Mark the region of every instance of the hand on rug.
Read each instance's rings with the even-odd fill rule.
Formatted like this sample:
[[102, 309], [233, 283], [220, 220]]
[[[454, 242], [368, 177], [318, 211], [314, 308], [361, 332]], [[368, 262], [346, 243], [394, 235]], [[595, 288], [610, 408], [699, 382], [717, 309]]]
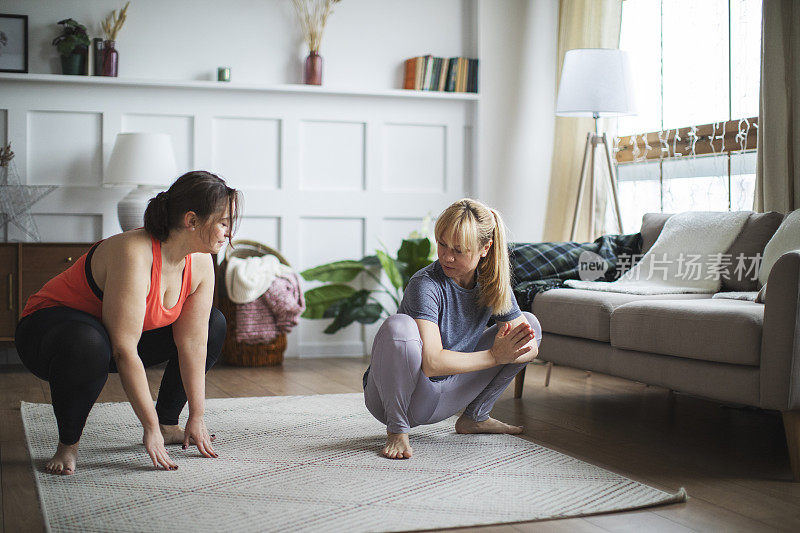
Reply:
[[46, 464], [46, 471], [52, 474], [69, 475], [73, 474], [76, 469], [76, 464], [78, 452], [78, 442], [70, 445], [59, 443], [57, 450], [52, 459]]
[[393, 433], [387, 432], [387, 439], [386, 444], [382, 450], [382, 453], [385, 457], [393, 459], [407, 459], [412, 457], [413, 452], [413, 448], [411, 447], [407, 433]]
[[[185, 435], [185, 429], [179, 425], [166, 425], [158, 424], [165, 441], [165, 445], [183, 444]], [[209, 439], [213, 442], [217, 436], [211, 434]], [[189, 445], [195, 445], [194, 439], [190, 437]]]
[[145, 429], [143, 437], [143, 443], [156, 469], [160, 466], [167, 470], [177, 470], [178, 466], [171, 460], [166, 450], [164, 438], [160, 430], [158, 431]]
[[205, 457], [214, 458], [219, 456], [213, 449], [211, 443], [213, 439], [209, 434], [202, 416], [192, 416], [190, 415], [184, 432], [183, 449], [187, 449], [191, 442], [196, 445], [201, 454]]
[[523, 432], [523, 427], [510, 425], [492, 418], [491, 417], [483, 421], [477, 422], [462, 414], [456, 422], [455, 427], [457, 433], [462, 434], [488, 433], [491, 434], [519, 434]]

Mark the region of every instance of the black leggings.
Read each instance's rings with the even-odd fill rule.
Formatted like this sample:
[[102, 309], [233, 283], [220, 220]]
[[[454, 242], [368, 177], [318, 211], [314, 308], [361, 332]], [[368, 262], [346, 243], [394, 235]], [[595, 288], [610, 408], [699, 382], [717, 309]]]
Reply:
[[[90, 314], [67, 307], [53, 307], [39, 310], [21, 320], [16, 328], [15, 344], [22, 363], [36, 376], [49, 382], [54, 412], [58, 425], [60, 443], [73, 444], [79, 440], [89, 413], [104, 385], [110, 372], [117, 372], [108, 333], [101, 321]], [[178, 355], [172, 332], [172, 325], [143, 332], [137, 347], [138, 354], [146, 368], [167, 361], [156, 405], [159, 423], [166, 425], [175, 425], [187, 399], [180, 374]], [[226, 331], [226, 319], [218, 309], [211, 309], [207, 347], [206, 372], [214, 365], [221, 353]]]

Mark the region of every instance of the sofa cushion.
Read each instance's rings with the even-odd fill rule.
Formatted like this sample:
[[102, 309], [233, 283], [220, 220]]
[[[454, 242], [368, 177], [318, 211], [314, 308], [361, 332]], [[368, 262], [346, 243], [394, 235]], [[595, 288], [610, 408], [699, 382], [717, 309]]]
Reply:
[[[764, 253], [765, 246], [775, 233], [784, 218], [783, 214], [775, 211], [763, 213], [752, 213], [737, 237], [726, 252], [730, 259], [729, 264], [724, 264], [720, 271], [722, 278], [722, 291], [746, 292], [759, 290], [757, 264], [754, 272], [746, 272], [753, 262]], [[737, 269], [738, 262], [737, 258], [741, 255], [746, 262]]]
[[641, 231], [640, 232], [642, 236], [642, 249], [641, 253], [644, 254], [652, 247], [660, 234], [668, 218], [673, 215], [670, 213], [647, 213], [643, 215]]
[[610, 319], [612, 311], [623, 304], [646, 300], [677, 299], [681, 300], [692, 299], [710, 299], [711, 295], [703, 294], [638, 295], [568, 288], [548, 290], [535, 296], [531, 310], [538, 319], [544, 332], [565, 335], [606, 342], [610, 340]]
[[776, 261], [785, 253], [793, 250], [800, 249], [800, 208], [788, 214], [765, 247], [758, 277], [760, 287], [767, 283], [769, 274]]
[[669, 300], [632, 302], [618, 307], [612, 313], [610, 323], [610, 334], [612, 347], [724, 363], [758, 366], [760, 358], [764, 305], [740, 300], [705, 299], [686, 301]]

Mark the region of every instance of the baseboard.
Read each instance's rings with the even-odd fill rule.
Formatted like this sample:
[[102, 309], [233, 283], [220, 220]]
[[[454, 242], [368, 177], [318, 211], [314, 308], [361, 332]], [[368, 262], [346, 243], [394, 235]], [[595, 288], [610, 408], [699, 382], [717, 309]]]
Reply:
[[303, 358], [336, 357], [342, 357], [363, 358], [365, 351], [363, 341], [356, 341], [354, 342], [345, 342], [335, 343], [331, 342], [307, 343], [299, 343], [297, 350], [297, 358]]

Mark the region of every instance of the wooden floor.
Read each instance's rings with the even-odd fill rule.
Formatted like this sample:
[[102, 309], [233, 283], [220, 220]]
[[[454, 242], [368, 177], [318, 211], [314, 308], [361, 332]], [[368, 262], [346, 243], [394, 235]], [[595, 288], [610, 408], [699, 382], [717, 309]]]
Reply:
[[[685, 486], [691, 499], [686, 503], [627, 513], [472, 529], [487, 531], [559, 531], [570, 532], [637, 531], [800, 531], [800, 483], [792, 483], [780, 414], [722, 405], [611, 377], [556, 366], [549, 388], [543, 387], [544, 366], [530, 366], [522, 400], [514, 400], [509, 389], [495, 406], [494, 417], [526, 426], [525, 438], [671, 492]], [[44, 529], [19, 411], [19, 401], [48, 402], [48, 386], [18, 366], [0, 368], [0, 532], [39, 531]], [[361, 374], [366, 363], [356, 359], [295, 359], [275, 368], [246, 369], [219, 366], [208, 374], [207, 396], [224, 397], [361, 392]], [[117, 375], [112, 375], [99, 401], [125, 401], [125, 397]], [[161, 369], [147, 370], [152, 390], [156, 392]]]

